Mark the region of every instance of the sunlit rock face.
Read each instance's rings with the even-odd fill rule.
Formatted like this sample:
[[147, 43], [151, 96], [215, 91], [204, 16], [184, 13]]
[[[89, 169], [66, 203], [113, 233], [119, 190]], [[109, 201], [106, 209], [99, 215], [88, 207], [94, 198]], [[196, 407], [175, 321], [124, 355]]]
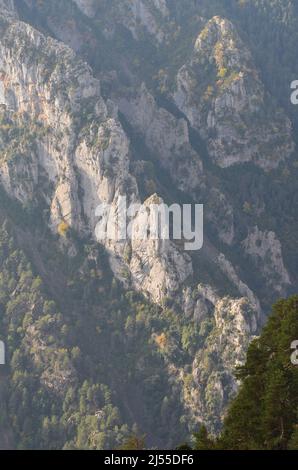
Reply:
[[[95, 238], [96, 208], [103, 203], [111, 204], [111, 211], [116, 210], [119, 197], [127, 197], [127, 202], [140, 202], [136, 181], [129, 171], [130, 157], [129, 142], [117, 118], [117, 110], [111, 102], [105, 103], [101, 96], [99, 81], [93, 78], [88, 66], [78, 60], [70, 49], [51, 39], [47, 39], [29, 26], [21, 23], [9, 25], [0, 45], [2, 80], [1, 103], [10, 114], [17, 115], [19, 120], [26, 114], [32, 123], [37, 120], [39, 124], [39, 133], [36, 145], [26, 148], [27, 158], [8, 159], [1, 165], [0, 174], [2, 183], [9, 194], [24, 203], [35, 200], [37, 192], [41, 193], [50, 206], [50, 226], [55, 232], [62, 220], [81, 234], [89, 233]], [[111, 256], [111, 264], [119, 278], [126, 282], [122, 270], [128, 270], [133, 285], [160, 304], [166, 295], [173, 295], [192, 272], [191, 260], [181, 253], [170, 243], [162, 249], [159, 243], [132, 243], [132, 258], [128, 266], [124, 260], [128, 242], [108, 239], [103, 241]], [[41, 47], [44, 53], [43, 62], [34, 59]], [[87, 124], [80, 121], [88, 112]], [[44, 176], [45, 182], [41, 188], [41, 180]], [[143, 275], [139, 274], [143, 265]]]
[[291, 284], [290, 276], [285, 267], [282, 254], [281, 244], [274, 232], [262, 232], [256, 225], [250, 232], [247, 238], [244, 240], [243, 245], [246, 252], [252, 259], [258, 269], [260, 269], [264, 277], [271, 286], [271, 288], [277, 292], [281, 296], [285, 294], [287, 286]]
[[[236, 179], [241, 176], [246, 184], [247, 164], [253, 166], [255, 178], [267, 177], [282, 164], [286, 165], [294, 149], [290, 120], [266, 89], [248, 46], [241, 38], [235, 26], [227, 19], [198, 17], [194, 36], [187, 41], [187, 30], [174, 14], [171, 3], [164, 0], [113, 0], [106, 2], [95, 0], [66, 1], [67, 14], [55, 15], [54, 0], [46, 5], [32, 0], [24, 1], [32, 15], [31, 25], [19, 21], [13, 1], [1, 0], [0, 5], [0, 102], [1, 128], [11, 130], [10, 134], [0, 132], [0, 182], [8, 195], [22, 204], [45, 209], [46, 223], [56, 235], [62, 222], [73, 229], [76, 235], [96, 241], [97, 207], [104, 203], [109, 204], [111, 213], [117, 214], [119, 201], [125, 196], [128, 204], [142, 204], [146, 208], [157, 201], [205, 203], [205, 228], [203, 249], [196, 253], [184, 252], [182, 245], [171, 240], [109, 239], [99, 240], [108, 254], [112, 271], [126, 288], [140, 292], [160, 308], [161, 314], [187, 319], [194, 331], [183, 331], [183, 341], [189, 335], [199, 337], [188, 357], [180, 346], [180, 333], [171, 342], [177, 353], [176, 362], [164, 357], [170, 378], [177, 388], [194, 430], [203, 421], [215, 432], [220, 428], [226, 407], [237, 388], [234, 373], [235, 365], [243, 363], [249, 342], [260, 331], [269, 297], [286, 295], [294, 282], [281, 234], [270, 225], [274, 214], [269, 213], [259, 185], [245, 184], [239, 190], [228, 172], [237, 167]], [[64, 393], [62, 376], [72, 378], [72, 370], [63, 372], [52, 385]], [[142, 230], [147, 217], [142, 212], [134, 217], [135, 230]], [[42, 378], [47, 385], [53, 380], [50, 373]], [[36, 12], [44, 27], [40, 33]]]
[[240, 38], [234, 25], [229, 21], [215, 16], [206, 26], [197, 38], [191, 59], [178, 72], [176, 84], [176, 90], [173, 95], [177, 105], [186, 115], [195, 129], [207, 140], [210, 154], [214, 162], [224, 168], [238, 163], [252, 162], [264, 169], [269, 170], [278, 167], [279, 163], [289, 157], [295, 148], [291, 132], [291, 123], [284, 113], [275, 103], [273, 98], [266, 92], [249, 51]]
[[153, 96], [149, 92], [143, 83], [138, 92], [119, 99], [118, 104], [120, 110], [135, 130], [144, 136], [145, 143], [152, 153], [160, 162], [161, 166], [168, 171], [180, 190], [187, 192], [195, 192], [204, 181], [203, 167], [200, 155], [194, 151], [190, 143], [187, 123], [185, 119], [177, 119], [170, 113], [163, 108], [159, 108], [156, 103]]

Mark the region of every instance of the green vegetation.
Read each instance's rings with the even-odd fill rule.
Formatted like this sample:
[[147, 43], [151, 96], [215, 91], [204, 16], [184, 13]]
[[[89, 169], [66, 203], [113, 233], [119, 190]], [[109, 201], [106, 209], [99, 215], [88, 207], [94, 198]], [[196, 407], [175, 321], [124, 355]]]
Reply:
[[294, 436], [298, 419], [298, 368], [291, 363], [291, 344], [298, 336], [298, 295], [285, 301], [278, 302], [273, 309], [273, 313], [259, 338], [252, 343], [248, 351], [246, 364], [238, 372], [238, 377], [242, 382], [242, 386], [236, 399], [232, 404], [226, 419], [221, 439], [225, 447], [230, 447], [242, 449], [256, 448], [267, 449], [286, 449]]
[[0, 163], [7, 162], [17, 158], [28, 158], [36, 148], [36, 140], [45, 136], [47, 132], [47, 128], [37, 121], [31, 122], [28, 116], [9, 112], [5, 108], [0, 106], [0, 153], [1, 151]]
[[[2, 211], [0, 237], [0, 324], [1, 338], [6, 338], [7, 356], [7, 368], [5, 376], [0, 378], [1, 407], [0, 412], [0, 429], [10, 430], [12, 444], [21, 449], [102, 449], [117, 448], [137, 432], [151, 432], [150, 443], [166, 442], [170, 448], [188, 435], [188, 420], [180, 400], [180, 386], [168, 369], [168, 364], [173, 362], [179, 366], [193, 361], [193, 345], [201, 340], [194, 335], [195, 326], [180, 314], [151, 305], [135, 292], [125, 292], [112, 275], [103, 249], [93, 243], [76, 241], [70, 231], [64, 243], [72, 243], [78, 253], [73, 259], [61, 252], [54, 238], [36, 222], [35, 228], [18, 223], [18, 212], [10, 206], [10, 222]], [[168, 423], [172, 423], [173, 432], [168, 436]]]
[[202, 427], [199, 433], [195, 435], [195, 449], [202, 449], [264, 450], [273, 449], [298, 449], [297, 431], [298, 421], [298, 367], [291, 363], [292, 352], [291, 347], [292, 342], [298, 338], [298, 296], [294, 296], [287, 300], [281, 300], [273, 307], [273, 311], [260, 337], [254, 340], [248, 349], [246, 364], [238, 369], [237, 377], [241, 382], [239, 393], [230, 406], [221, 435], [217, 440], [208, 435], [206, 428]]
[[[199, 395], [215, 423], [207, 422], [194, 437], [196, 449], [298, 449], [297, 369], [290, 362], [290, 342], [297, 337], [297, 298], [278, 302], [262, 335], [251, 344], [246, 364], [236, 373], [242, 385], [230, 408], [220, 437], [209, 436], [207, 429], [219, 430], [221, 408], [219, 393], [207, 381], [215, 372], [225, 392], [232, 389], [223, 360], [235, 364], [234, 350], [230, 348], [232, 311], [222, 312], [227, 330], [224, 335], [216, 327], [212, 307], [198, 319], [189, 318], [171, 297], [166, 299], [162, 308], [153, 305], [140, 295], [124, 289], [111, 273], [106, 252], [89, 239], [79, 240], [63, 219], [58, 227], [59, 236], [55, 237], [47, 231], [51, 189], [49, 182], [43, 183], [43, 170], [39, 167], [38, 186], [30, 188], [40, 206], [17, 207], [0, 188], [0, 339], [6, 338], [8, 366], [0, 377], [0, 436], [5, 433], [12, 446], [22, 449], [140, 449], [148, 445], [173, 447], [189, 437], [197, 425], [191, 399], [200, 385]], [[292, 119], [296, 133], [298, 129], [297, 109], [291, 105], [289, 83], [297, 78], [298, 6], [294, 0], [179, 0], [168, 2], [171, 18], [163, 20], [156, 8], [151, 9], [158, 24], [163, 26], [164, 41], [158, 42], [139, 21], [136, 28], [138, 39], [125, 27], [117, 0], [102, 0], [93, 17], [88, 19], [71, 0], [33, 1], [18, 0], [18, 9], [21, 18], [48, 34], [59, 35], [77, 49], [78, 54], [91, 65], [94, 76], [100, 76], [102, 97], [116, 99], [145, 82], [160, 106], [179, 118], [184, 117], [171, 101], [177, 73], [193, 53], [194, 41], [203, 30], [202, 39], [208, 40], [206, 21], [216, 14], [232, 20], [256, 64], [266, 88]], [[284, 261], [294, 287], [297, 283], [298, 264], [297, 255], [297, 190], [298, 160], [282, 164], [278, 170], [267, 173], [250, 164], [221, 169], [211, 162], [205, 141], [215, 135], [202, 136], [189, 127], [190, 143], [204, 161], [204, 174], [198, 188], [197, 201], [205, 203], [214, 220], [206, 222], [206, 238], [236, 266], [240, 277], [260, 299], [264, 308], [273, 303], [274, 278], [265, 281], [263, 272], [245, 255], [241, 245], [251, 227], [275, 232], [282, 245]], [[83, 66], [67, 47], [61, 55], [32, 47], [29, 36], [19, 36], [18, 63], [37, 63], [42, 81], [48, 82], [51, 98], [64, 96], [65, 110], [71, 114], [78, 139], [83, 140], [95, 151], [108, 149], [111, 137], [108, 128], [104, 136], [98, 137], [99, 118], [95, 119], [93, 98], [81, 97], [80, 107], [71, 106], [67, 96], [70, 90], [75, 96], [78, 84], [70, 71]], [[29, 161], [39, 142], [49, 132], [44, 124], [0, 107], [0, 164], [8, 163], [12, 173], [21, 159]], [[166, 200], [191, 202], [189, 196], [178, 191], [166, 171], [160, 168], [159, 155], [152, 155], [144, 144], [143, 136], [135, 132], [120, 114], [121, 123], [131, 142], [132, 165], [143, 199], [157, 192]], [[218, 91], [223, 92], [239, 77], [239, 70], [225, 64], [221, 43], [216, 43], [216, 61], [209, 61], [200, 53], [192, 72], [200, 78], [193, 105], [202, 105], [202, 116], [210, 114], [210, 104]], [[237, 286], [227, 279], [210, 255], [203, 252], [194, 256], [194, 280], [215, 286], [218, 296], [240, 296]], [[264, 126], [264, 118], [272, 115], [271, 96], [265, 92], [263, 112], [257, 112], [260, 97], [254, 99], [255, 113], [244, 113], [243, 121], [223, 116], [243, 137], [249, 132], [251, 121]], [[232, 247], [219, 239], [224, 222], [234, 224], [235, 233]], [[270, 142], [265, 141], [260, 151], [269, 158], [271, 152], [285, 137], [277, 134]], [[227, 222], [225, 208], [209, 188], [220, 190], [234, 211]], [[112, 159], [104, 174], [112, 176], [116, 166]], [[132, 249], [127, 245], [124, 258], [128, 264], [132, 258]], [[21, 181], [12, 181], [21, 188], [31, 177], [24, 174]], [[194, 291], [191, 300], [198, 302], [201, 296]], [[233, 151], [241, 153], [243, 147], [235, 144]], [[201, 372], [199, 381], [194, 381], [194, 372]], [[228, 349], [224, 359], [220, 356], [224, 348]], [[186, 162], [189, 155], [180, 155]], [[3, 83], [6, 76], [0, 70]], [[220, 337], [221, 349], [216, 347]]]

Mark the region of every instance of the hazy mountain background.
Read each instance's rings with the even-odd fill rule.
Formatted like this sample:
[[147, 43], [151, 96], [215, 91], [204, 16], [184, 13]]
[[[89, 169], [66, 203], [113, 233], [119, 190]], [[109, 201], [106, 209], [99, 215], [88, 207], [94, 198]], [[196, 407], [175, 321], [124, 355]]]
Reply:
[[[211, 433], [221, 430], [225, 409], [239, 387], [234, 374], [236, 366], [244, 363], [250, 341], [260, 333], [274, 301], [297, 292], [297, 108], [290, 102], [290, 83], [298, 78], [296, 47], [298, 40], [298, 7], [296, 1], [260, 0], [37, 0], [0, 0], [0, 220], [0, 337], [7, 346], [7, 368], [1, 370], [0, 446], [16, 448], [103, 449], [118, 447], [131, 433], [146, 434], [148, 445], [170, 448], [186, 440], [204, 422]], [[205, 245], [199, 252], [185, 253], [178, 243], [110, 242], [100, 245], [95, 240], [95, 208], [103, 201], [115, 207], [121, 195], [134, 202], [201, 203], [205, 205]]]

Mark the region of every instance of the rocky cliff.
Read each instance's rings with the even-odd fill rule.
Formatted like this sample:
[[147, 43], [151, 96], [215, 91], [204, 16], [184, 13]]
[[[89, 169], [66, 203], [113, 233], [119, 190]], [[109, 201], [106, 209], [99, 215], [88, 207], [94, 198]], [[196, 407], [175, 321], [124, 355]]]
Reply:
[[192, 126], [206, 139], [210, 155], [214, 162], [224, 168], [238, 163], [253, 162], [265, 169], [271, 169], [277, 167], [282, 160], [288, 158], [294, 150], [294, 143], [291, 134], [291, 125], [290, 121], [265, 90], [250, 53], [240, 38], [234, 25], [229, 21], [219, 17], [215, 17], [209, 21], [196, 40], [193, 54], [189, 63], [182, 67], [178, 72], [176, 89], [174, 93], [175, 102], [188, 118]]
[[[279, 173], [287, 181], [295, 152], [291, 121], [286, 111], [266, 87], [249, 47], [241, 38], [236, 26], [229, 20], [216, 16], [210, 19], [198, 13], [193, 27], [197, 28], [195, 35], [188, 38], [182, 16], [165, 1], [102, 2], [94, 0], [66, 1], [59, 5], [61, 15], [57, 19], [56, 0], [46, 3], [26, 0], [19, 2], [16, 8], [12, 1], [1, 1], [0, 40], [0, 181], [7, 195], [24, 206], [43, 211], [43, 223], [60, 236], [60, 249], [67, 249], [70, 257], [77, 255], [70, 238], [75, 234], [81, 239], [96, 240], [96, 208], [103, 203], [110, 204], [111, 211], [116, 213], [118, 201], [125, 196], [128, 203], [149, 205], [154, 201], [205, 203], [205, 239], [203, 249], [197, 253], [185, 253], [180, 245], [173, 242], [106, 240], [102, 243], [108, 255], [113, 273], [126, 289], [135, 289], [161, 308], [164, 316], [169, 309], [191, 325], [191, 332], [185, 325], [184, 337], [194, 336], [190, 357], [185, 361], [181, 352], [165, 359], [170, 376], [180, 391], [191, 425], [206, 421], [214, 431], [220, 427], [224, 409], [238, 386], [233, 376], [235, 366], [243, 361], [248, 344], [259, 331], [273, 295], [283, 295], [296, 286], [296, 274], [289, 260], [296, 246], [286, 240], [273, 219], [279, 216], [270, 205], [265, 185], [274, 193], [280, 190]], [[134, 220], [136, 230], [145, 223], [141, 217]], [[186, 45], [179, 52], [174, 47], [177, 43]]]

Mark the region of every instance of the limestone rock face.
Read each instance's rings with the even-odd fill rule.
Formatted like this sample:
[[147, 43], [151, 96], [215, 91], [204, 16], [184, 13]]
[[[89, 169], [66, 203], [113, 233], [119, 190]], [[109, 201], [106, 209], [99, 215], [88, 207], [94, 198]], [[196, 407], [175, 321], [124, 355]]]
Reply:
[[119, 108], [134, 129], [144, 138], [146, 145], [153, 155], [160, 163], [162, 167], [168, 171], [180, 190], [187, 192], [192, 193], [202, 184], [204, 180], [202, 163], [200, 157], [193, 149], [190, 143], [187, 123], [185, 119], [178, 119], [163, 108], [159, 108], [154, 99], [143, 84], [137, 93], [131, 94], [126, 97], [121, 97], [118, 102]]
[[[37, 120], [42, 130], [35, 146], [26, 148], [26, 155], [22, 158], [4, 161], [0, 169], [1, 181], [8, 193], [23, 203], [35, 200], [43, 178], [47, 179], [41, 194], [50, 206], [50, 225], [55, 232], [63, 221], [81, 234], [88, 233], [95, 238], [96, 219], [96, 208], [103, 203], [109, 204], [112, 211], [117, 211], [117, 204], [120, 197], [127, 197], [127, 204], [140, 202], [136, 180], [129, 172], [130, 158], [129, 142], [118, 120], [116, 107], [110, 102], [105, 103], [101, 96], [99, 81], [93, 78], [88, 66], [78, 60], [70, 49], [51, 39], [47, 39], [29, 26], [22, 23], [7, 24], [0, 46], [0, 66], [2, 73], [0, 103], [11, 117], [17, 115], [21, 121], [26, 114], [32, 122]], [[111, 264], [119, 278], [126, 282], [130, 276], [134, 286], [159, 303], [168, 295], [173, 295], [192, 272], [191, 260], [169, 242], [161, 246], [160, 242], [133, 242], [132, 247], [132, 257], [129, 263], [125, 262], [125, 253], [128, 248], [127, 241], [102, 240], [111, 255]], [[43, 51], [43, 61], [35, 61], [35, 53]], [[81, 119], [87, 120], [82, 124]]]
[[[93, 78], [87, 65], [77, 60], [71, 50], [51, 39], [47, 39], [29, 26], [22, 23], [8, 24], [0, 46], [0, 66], [2, 73], [0, 101], [13, 120], [16, 116], [21, 120], [29, 119], [31, 123], [37, 122], [41, 132], [36, 145], [27, 149], [29, 156], [16, 162], [12, 160], [5, 161], [6, 175], [12, 172], [10, 181], [6, 178], [6, 186], [10, 185], [12, 193], [19, 191], [18, 186], [27, 165], [27, 172], [31, 172], [31, 168], [40, 166], [55, 187], [55, 191], [47, 196], [52, 198], [51, 223], [55, 225], [63, 219], [77, 229], [82, 229], [81, 209], [78, 197], [78, 181], [74, 166], [74, 156], [77, 146], [81, 144], [80, 129], [80, 120], [83, 113], [89, 110], [93, 119], [97, 120], [98, 127], [93, 129], [95, 133], [100, 133], [104, 122], [111, 125], [105, 104], [101, 98], [99, 82]], [[34, 199], [34, 192], [36, 188], [32, 188], [31, 192], [23, 195], [23, 199]], [[43, 49], [43, 60], [36, 61], [36, 54]], [[37, 186], [42, 175], [38, 174], [32, 180]]]
[[[167, 297], [173, 297], [178, 296], [180, 288], [193, 273], [191, 258], [185, 253], [180, 252], [174, 244], [168, 240], [142, 240], [136, 237], [131, 241], [132, 257], [129, 265], [133, 282], [136, 287], [144, 292], [151, 292], [152, 297], [155, 302], [160, 303]], [[148, 224], [150, 216], [146, 211], [146, 208], [150, 209], [153, 204], [160, 204], [164, 201], [154, 195], [145, 201], [143, 211], [139, 213], [134, 223], [134, 229], [135, 233], [140, 232], [144, 226]]]
[[[215, 430], [222, 425], [223, 416], [220, 410], [225, 409], [229, 400], [236, 392], [238, 385], [234, 377], [230, 372], [235, 367], [242, 364], [245, 359], [245, 350], [258, 331], [259, 318], [251, 304], [247, 298], [234, 299], [230, 297], [220, 297], [212, 287], [200, 283], [196, 289], [196, 306], [195, 311], [198, 332], [204, 339], [204, 345], [195, 355], [191, 368], [186, 369], [177, 367], [173, 364], [170, 365], [173, 374], [181, 385], [185, 406], [189, 413], [190, 422], [195, 426], [197, 422], [205, 422], [211, 430]], [[208, 416], [215, 416], [219, 418], [209, 420]]]
[[[145, 2], [144, 0], [134, 0], [130, 1], [124, 0], [121, 4], [119, 11], [119, 21], [130, 30], [134, 37], [137, 38], [139, 34], [139, 25], [147, 30], [148, 33], [156, 38], [157, 42], [162, 42], [165, 36], [164, 32], [160, 26], [156, 17], [156, 12], [160, 13], [164, 17], [168, 15], [166, 3], [164, 0], [150, 0]], [[119, 8], [119, 4], [115, 7]]]
[[287, 285], [288, 287], [291, 283], [290, 277], [285, 267], [282, 254], [281, 244], [273, 231], [263, 232], [256, 226], [250, 232], [248, 236], [243, 242], [243, 246], [246, 252], [252, 259], [257, 269], [261, 271], [268, 284], [270, 285], [271, 289], [275, 290], [281, 296], [285, 294]]
[[217, 263], [220, 269], [226, 274], [229, 279], [238, 289], [240, 293], [250, 301], [255, 311], [259, 314], [261, 313], [261, 309], [260, 304], [258, 299], [251, 289], [240, 279], [234, 267], [230, 261], [226, 258], [224, 254], [221, 253], [217, 259]]
[[230, 246], [233, 244], [235, 236], [235, 223], [234, 210], [232, 205], [224, 193], [217, 188], [211, 187], [208, 194], [209, 195], [206, 206], [205, 211], [207, 213], [206, 217], [212, 225], [218, 234], [219, 239], [225, 244]]
[[194, 128], [207, 140], [209, 153], [215, 163], [224, 168], [236, 164], [247, 162], [252, 162], [264, 169], [269, 170], [278, 166], [281, 161], [287, 159], [294, 150], [294, 143], [291, 134], [291, 124], [283, 112], [274, 104], [274, 100], [266, 93], [249, 51], [240, 38], [234, 25], [229, 21], [215, 16], [207, 24], [197, 39], [192, 57], [178, 72], [176, 84], [176, 90], [173, 96], [177, 105], [185, 114]]
[[194, 361], [192, 370], [193, 378], [193, 387], [190, 391], [188, 397], [189, 399], [188, 404], [197, 414], [197, 418], [202, 420], [202, 417], [211, 413], [217, 414], [219, 410], [224, 408], [229, 396], [234, 394], [237, 389], [237, 384], [235, 378], [229, 374], [230, 368], [236, 367], [242, 364], [245, 359], [243, 352], [248, 346], [257, 331], [258, 320], [249, 302], [245, 298], [239, 299], [224, 298], [217, 299], [213, 305], [214, 311], [214, 328], [206, 341], [204, 349], [198, 353]]
[[[286, 294], [294, 281], [280, 233], [270, 226], [271, 213], [260, 223], [268, 208], [268, 203], [259, 189], [265, 178], [276, 178], [279, 163], [286, 165], [294, 148], [290, 121], [266, 90], [249, 50], [230, 21], [217, 17], [212, 19], [194, 18], [191, 26], [197, 32], [206, 24], [194, 43], [191, 37], [187, 48], [187, 29], [177, 18], [187, 1], [176, 3], [177, 14], [173, 15], [173, 3], [165, 0], [74, 0], [65, 2], [65, 14], [58, 0], [49, 3], [26, 0], [28, 11], [32, 13], [31, 26], [18, 20], [13, 0], [0, 0], [0, 182], [8, 196], [28, 207], [45, 209], [46, 223], [56, 235], [66, 223], [79, 237], [100, 241], [108, 255], [113, 272], [127, 289], [139, 291], [160, 307], [161, 315], [173, 314], [174, 322], [183, 320], [183, 329], [173, 333], [172, 342], [177, 355], [171, 361], [165, 352], [163, 358], [194, 429], [203, 421], [215, 432], [219, 430], [225, 410], [237, 387], [234, 377], [235, 365], [242, 363], [249, 343], [259, 332], [264, 316], [261, 291], [278, 296]], [[96, 230], [99, 219], [97, 208], [102, 204], [109, 205], [109, 214], [119, 216], [119, 202], [125, 197], [127, 204], [143, 205], [143, 212], [128, 217], [136, 232], [141, 232], [148, 221], [148, 208], [157, 202], [180, 203], [184, 200], [204, 204], [205, 218], [204, 246], [200, 252], [185, 252], [179, 243], [152, 239], [97, 239]], [[62, 367], [55, 383], [51, 369], [41, 378], [63, 394], [69, 372]], [[45, 28], [52, 37], [38, 31], [37, 15]], [[252, 168], [258, 185], [251, 182], [248, 167]], [[58, 19], [53, 5], [60, 6]], [[163, 77], [163, 88], [160, 83], [156, 77]]]

